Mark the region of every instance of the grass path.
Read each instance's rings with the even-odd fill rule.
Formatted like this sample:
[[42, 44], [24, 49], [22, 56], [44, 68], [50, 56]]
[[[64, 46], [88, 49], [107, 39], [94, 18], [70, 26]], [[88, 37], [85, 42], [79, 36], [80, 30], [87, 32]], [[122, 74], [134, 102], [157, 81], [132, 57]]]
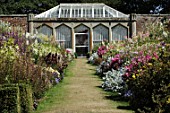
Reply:
[[[48, 105], [44, 104], [39, 107], [38, 111], [42, 113], [132, 113], [132, 111], [129, 111], [117, 109], [117, 106], [122, 105], [124, 104], [122, 103], [116, 102], [106, 99], [107, 93], [105, 92], [101, 89], [96, 86], [98, 86], [103, 82], [98, 77], [94, 75], [95, 71], [95, 67], [90, 65], [86, 63], [86, 59], [76, 59], [74, 66], [69, 67], [69, 72], [70, 76], [65, 78], [63, 83], [59, 84], [62, 86], [57, 86], [58, 93], [58, 95], [56, 90], [52, 91], [51, 92], [49, 96], [50, 96], [49, 101], [44, 100], [43, 104], [44, 103], [49, 103]], [[45, 111], [41, 111], [41, 107], [42, 108], [45, 107]], [[60, 93], [59, 90], [63, 90]]]

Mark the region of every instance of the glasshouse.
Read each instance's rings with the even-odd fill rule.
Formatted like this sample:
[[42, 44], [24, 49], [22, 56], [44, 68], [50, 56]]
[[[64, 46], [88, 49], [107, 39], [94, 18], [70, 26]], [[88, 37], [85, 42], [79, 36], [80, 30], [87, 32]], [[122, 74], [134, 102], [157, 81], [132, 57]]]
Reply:
[[80, 3], [74, 4], [65, 4], [63, 3], [38, 15], [30, 14], [29, 13], [28, 20], [28, 29], [30, 33], [41, 33], [50, 37], [54, 36], [56, 40], [60, 46], [66, 48], [70, 48], [79, 55], [85, 55], [90, 51], [97, 45], [104, 41], [110, 42], [114, 40], [118, 41], [119, 40], [123, 40], [129, 37], [132, 37], [132, 35], [136, 35], [136, 17], [134, 14], [128, 15], [129, 14], [124, 14], [102, 3], [96, 3], [90, 4], [84, 3], [78, 4]]

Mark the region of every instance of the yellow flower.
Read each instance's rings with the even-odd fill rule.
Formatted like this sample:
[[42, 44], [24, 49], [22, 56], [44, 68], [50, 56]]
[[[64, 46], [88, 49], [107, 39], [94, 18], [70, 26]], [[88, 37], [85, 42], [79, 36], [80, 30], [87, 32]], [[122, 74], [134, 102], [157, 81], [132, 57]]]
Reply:
[[142, 69], [138, 69], [137, 72], [142, 72]]
[[146, 68], [146, 66], [143, 66], [143, 68]]
[[166, 102], [168, 103], [166, 104], [170, 104], [170, 96]]
[[149, 66], [152, 66], [152, 63], [148, 63]]
[[133, 73], [132, 78], [136, 79], [135, 73], [134, 75]]
[[139, 74], [136, 74], [136, 76], [139, 76]]

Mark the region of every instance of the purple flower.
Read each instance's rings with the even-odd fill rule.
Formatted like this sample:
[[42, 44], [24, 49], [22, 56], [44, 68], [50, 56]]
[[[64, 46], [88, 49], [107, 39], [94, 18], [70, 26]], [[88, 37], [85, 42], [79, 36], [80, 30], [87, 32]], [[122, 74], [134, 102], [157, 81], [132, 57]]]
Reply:
[[55, 78], [55, 82], [58, 84], [60, 80], [59, 78]]
[[128, 97], [132, 96], [132, 94], [131, 90], [129, 90], [125, 92], [124, 97]]

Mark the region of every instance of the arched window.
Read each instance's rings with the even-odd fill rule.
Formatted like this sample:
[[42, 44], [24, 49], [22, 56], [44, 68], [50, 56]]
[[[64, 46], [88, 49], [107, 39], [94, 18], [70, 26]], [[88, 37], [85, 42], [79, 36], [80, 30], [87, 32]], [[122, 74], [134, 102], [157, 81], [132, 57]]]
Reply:
[[52, 28], [46, 25], [43, 25], [37, 28], [38, 33], [41, 33], [48, 36], [49, 38], [52, 34], [53, 36], [52, 32]]
[[84, 25], [81, 25], [75, 28], [75, 33], [89, 33], [89, 28]]
[[126, 36], [127, 38], [128, 36], [128, 32], [127, 28], [121, 25], [118, 25], [112, 28], [112, 40], [124, 40]]
[[102, 25], [100, 25], [96, 26], [93, 30], [93, 42], [94, 46], [100, 44], [101, 44], [102, 41], [108, 41], [109, 37], [109, 29], [106, 27]]
[[71, 28], [70, 28], [65, 25], [62, 25], [56, 28], [56, 39], [60, 46], [66, 48], [71, 48]]

